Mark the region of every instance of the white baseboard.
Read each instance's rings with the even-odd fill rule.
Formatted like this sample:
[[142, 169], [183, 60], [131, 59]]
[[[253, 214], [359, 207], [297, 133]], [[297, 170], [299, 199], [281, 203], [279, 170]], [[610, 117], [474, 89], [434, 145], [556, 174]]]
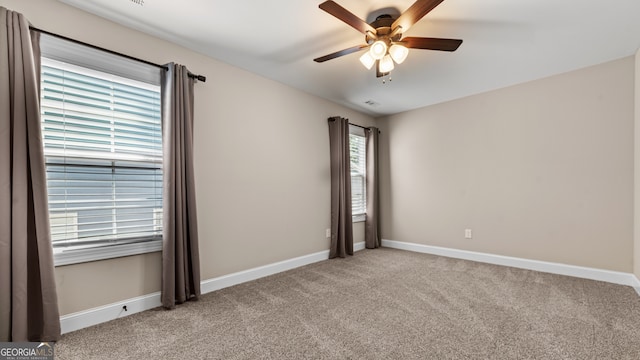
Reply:
[[[154, 293], [98, 307], [62, 316], [60, 317], [61, 331], [63, 334], [119, 318], [131, 315], [143, 311], [151, 309], [156, 307], [161, 306], [160, 292]], [[123, 310], [126, 305], [127, 311]]]
[[634, 280], [633, 278], [634, 284], [632, 286], [636, 291], [638, 294], [639, 296], [640, 294], [640, 279], [638, 277], [634, 276]]
[[[63, 334], [147, 310], [161, 306], [160, 292], [154, 293], [94, 308], [79, 312], [61, 316], [61, 330]], [[201, 281], [201, 293], [204, 294], [285, 271], [328, 259], [329, 249], [311, 254], [266, 265], [218, 277]], [[365, 242], [354, 243], [354, 251], [359, 251], [365, 248]], [[127, 311], [123, 310], [126, 305]]]
[[202, 281], [201, 284], [201, 290], [203, 294], [218, 290], [235, 285], [250, 281], [303, 266], [328, 259], [329, 253], [329, 249], [315, 253], [278, 262], [250, 269], [222, 276]]
[[640, 295], [638, 279], [633, 274], [571, 265], [520, 258], [448, 248], [396, 241], [382, 239], [382, 246], [386, 247], [461, 259], [512, 267], [588, 279], [635, 287]]

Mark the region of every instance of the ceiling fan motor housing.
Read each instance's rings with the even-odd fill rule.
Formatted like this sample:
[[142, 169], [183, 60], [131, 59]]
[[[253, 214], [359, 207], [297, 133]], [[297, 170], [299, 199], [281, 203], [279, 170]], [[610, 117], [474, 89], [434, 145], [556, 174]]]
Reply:
[[369, 24], [376, 29], [376, 34], [365, 34], [365, 40], [367, 44], [371, 44], [377, 40], [381, 40], [385, 42], [389, 46], [391, 41], [400, 41], [402, 34], [398, 31], [393, 37], [389, 37], [390, 34], [392, 34], [393, 30], [391, 27], [396, 18], [395, 18], [388, 14], [384, 14], [378, 16], [374, 21]]

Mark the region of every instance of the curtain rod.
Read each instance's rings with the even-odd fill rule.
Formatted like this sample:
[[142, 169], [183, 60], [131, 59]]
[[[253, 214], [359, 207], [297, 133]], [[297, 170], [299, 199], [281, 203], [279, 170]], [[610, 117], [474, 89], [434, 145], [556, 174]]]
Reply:
[[371, 128], [369, 127], [367, 127], [351, 123], [349, 123], [349, 125], [361, 128], [367, 130], [371, 130]]
[[[350, 125], [358, 127], [366, 130], [370, 130], [370, 127], [367, 127], [351, 123], [347, 123]], [[330, 121], [336, 121], [332, 118], [327, 119]], [[379, 131], [378, 129], [378, 133], [381, 133], [380, 129]]]
[[[57, 34], [44, 30], [31, 26], [29, 26], [30, 29], [41, 33], [62, 39], [78, 44], [86, 46], [94, 49], [103, 51], [132, 60], [167, 70], [167, 68], [165, 65], [161, 65], [145, 60], [128, 55], [87, 43], [74, 39], [61, 35]], [[206, 82], [206, 77], [202, 75], [194, 74], [189, 71], [188, 76], [195, 79], [199, 81]]]

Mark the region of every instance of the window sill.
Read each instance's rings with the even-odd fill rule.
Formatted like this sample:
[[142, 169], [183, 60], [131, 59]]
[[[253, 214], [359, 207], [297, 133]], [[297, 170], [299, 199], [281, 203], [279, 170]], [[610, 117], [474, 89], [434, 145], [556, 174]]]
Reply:
[[140, 243], [124, 244], [89, 248], [62, 248], [54, 249], [54, 266], [61, 266], [107, 259], [142, 254], [146, 253], [162, 251], [162, 240], [158, 240]]
[[357, 222], [364, 222], [366, 219], [366, 214], [354, 214], [356, 215], [352, 215], [352, 222], [356, 223]]

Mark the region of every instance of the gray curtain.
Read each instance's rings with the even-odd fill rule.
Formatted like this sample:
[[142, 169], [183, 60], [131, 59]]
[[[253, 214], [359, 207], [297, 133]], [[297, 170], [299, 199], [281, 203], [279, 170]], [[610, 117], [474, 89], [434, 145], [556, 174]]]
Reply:
[[350, 162], [349, 133], [349, 127], [348, 120], [340, 117], [329, 118], [330, 161], [331, 173], [331, 241], [329, 258], [342, 257], [353, 254], [352, 208], [351, 189]]
[[379, 133], [378, 129], [373, 126], [365, 130], [366, 162], [366, 209], [365, 232], [365, 247], [371, 249], [381, 247], [381, 236], [379, 216], [379, 197], [378, 142]]
[[161, 301], [164, 307], [170, 309], [183, 302], [196, 299], [201, 295], [195, 187], [193, 163], [193, 142], [194, 124], [193, 115], [194, 101], [193, 96], [194, 80], [188, 76], [189, 72], [184, 66], [171, 63], [167, 65], [168, 69], [164, 74], [162, 83], [164, 164], [163, 205], [163, 256]]
[[60, 328], [48, 212], [46, 178], [40, 123], [39, 88], [40, 56], [38, 33], [30, 33], [28, 21], [20, 14], [0, 6], [0, 342], [55, 341], [60, 337]]

